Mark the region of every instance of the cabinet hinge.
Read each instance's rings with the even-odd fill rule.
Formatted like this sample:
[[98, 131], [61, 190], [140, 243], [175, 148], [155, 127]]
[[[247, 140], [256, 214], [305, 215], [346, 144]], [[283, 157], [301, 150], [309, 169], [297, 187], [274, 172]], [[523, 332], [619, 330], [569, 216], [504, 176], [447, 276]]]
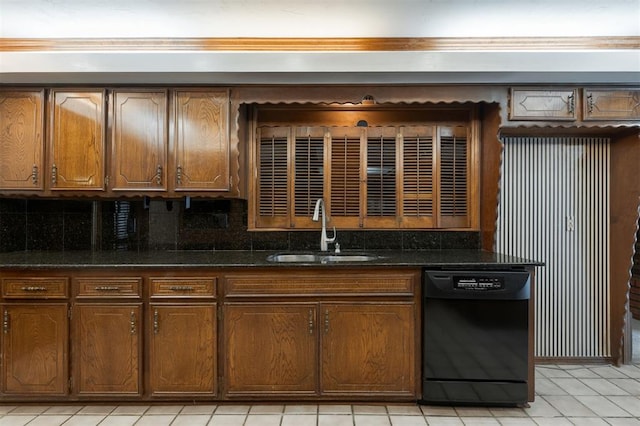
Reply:
[[71, 319], [72, 319], [72, 309], [71, 305], [68, 309], [68, 318]]
[[68, 384], [68, 390], [70, 394], [72, 391], [73, 380], [72, 377], [69, 377]]
[[110, 178], [108, 174], [106, 177], [105, 175], [105, 183], [106, 187], [109, 187], [109, 184]]
[[233, 176], [230, 176], [230, 187], [233, 187]]

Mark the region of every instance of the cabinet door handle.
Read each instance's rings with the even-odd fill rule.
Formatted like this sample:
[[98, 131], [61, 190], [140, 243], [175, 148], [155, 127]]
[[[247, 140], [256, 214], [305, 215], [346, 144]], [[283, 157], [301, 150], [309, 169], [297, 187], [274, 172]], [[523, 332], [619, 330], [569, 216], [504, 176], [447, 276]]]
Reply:
[[3, 330], [4, 334], [7, 334], [9, 330], [9, 314], [7, 310], [4, 310], [3, 317]]
[[51, 179], [52, 185], [56, 185], [57, 179], [57, 167], [54, 163], [52, 166], [51, 177]]
[[134, 311], [131, 311], [130, 316], [130, 333], [132, 334], [136, 334], [136, 316]]
[[314, 320], [313, 309], [309, 309], [308, 325], [309, 327], [309, 334], [313, 334], [314, 328]]
[[159, 165], [157, 166], [156, 177], [156, 182], [159, 186], [162, 182], [162, 177], [163, 169], [161, 165]]
[[574, 114], [575, 108], [575, 98], [573, 94], [572, 94], [568, 96], [568, 108], [569, 114]]
[[48, 290], [47, 287], [41, 286], [25, 286], [21, 287], [21, 290], [27, 292], [45, 292]]
[[35, 186], [38, 182], [38, 166], [34, 164], [32, 170], [32, 182]]
[[153, 321], [153, 328], [154, 334], [158, 334], [159, 332], [159, 319], [158, 310], [156, 309], [154, 310]]
[[171, 289], [169, 290], [176, 292], [189, 291], [193, 291], [195, 287], [191, 286], [172, 286], [168, 288]]
[[94, 288], [96, 289], [94, 290], [102, 292], [107, 292], [116, 291], [116, 292], [120, 290], [120, 288], [116, 286], [98, 286]]
[[330, 320], [329, 319], [329, 311], [327, 310], [325, 310], [325, 317], [324, 321], [325, 329], [325, 333], [328, 333], [329, 331]]
[[182, 184], [182, 166], [180, 165], [177, 166], [176, 174], [177, 184], [180, 185]]

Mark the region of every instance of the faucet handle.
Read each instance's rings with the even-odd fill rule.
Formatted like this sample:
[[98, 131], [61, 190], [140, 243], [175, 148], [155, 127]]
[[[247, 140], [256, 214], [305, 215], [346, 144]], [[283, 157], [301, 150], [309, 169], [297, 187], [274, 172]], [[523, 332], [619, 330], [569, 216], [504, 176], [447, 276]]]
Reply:
[[333, 230], [333, 237], [329, 238], [327, 236], [326, 241], [329, 243], [331, 243], [335, 241], [337, 236], [336, 229], [334, 225]]
[[338, 254], [341, 252], [340, 245], [337, 241], [335, 244], [335, 253]]

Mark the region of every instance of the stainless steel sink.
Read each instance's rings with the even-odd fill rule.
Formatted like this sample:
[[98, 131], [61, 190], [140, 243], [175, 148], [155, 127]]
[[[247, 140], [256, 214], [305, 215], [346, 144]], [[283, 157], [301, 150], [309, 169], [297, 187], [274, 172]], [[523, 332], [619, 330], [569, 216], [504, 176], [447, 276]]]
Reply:
[[286, 263], [322, 263], [345, 262], [366, 262], [375, 260], [380, 258], [379, 256], [370, 254], [354, 253], [346, 253], [342, 254], [334, 253], [315, 253], [311, 254], [307, 253], [282, 253], [270, 255], [266, 258], [269, 262]]

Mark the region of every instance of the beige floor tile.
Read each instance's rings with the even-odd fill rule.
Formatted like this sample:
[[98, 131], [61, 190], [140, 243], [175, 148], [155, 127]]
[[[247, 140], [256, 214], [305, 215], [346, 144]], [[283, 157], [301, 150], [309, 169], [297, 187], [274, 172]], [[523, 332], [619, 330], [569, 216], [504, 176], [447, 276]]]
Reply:
[[577, 396], [576, 399], [593, 411], [598, 417], [629, 417], [632, 415], [603, 396]]
[[586, 385], [598, 392], [599, 395], [608, 395], [606, 396], [615, 395], [629, 395], [625, 390], [620, 388], [608, 380], [604, 379], [582, 379], [582, 382]]
[[559, 417], [563, 415], [557, 410], [542, 397], [537, 397], [534, 402], [531, 402], [529, 407], [522, 409], [531, 417]]
[[387, 411], [390, 415], [406, 415], [404, 416], [414, 415], [421, 416], [423, 414], [419, 406], [415, 405], [386, 405]]
[[602, 379], [585, 379], [581, 380], [574, 378], [552, 378], [551, 381], [563, 390], [566, 394], [575, 396], [578, 395], [598, 395], [598, 392], [584, 383], [584, 380], [604, 380]]
[[53, 406], [43, 413], [46, 415], [73, 415], [79, 412], [84, 406], [80, 405], [60, 405], [58, 406]]
[[301, 405], [286, 405], [284, 413], [287, 414], [314, 414], [314, 415], [318, 413], [318, 405], [308, 404], [303, 404]]
[[352, 409], [351, 405], [344, 405], [318, 405], [319, 414], [347, 414], [352, 415]]
[[0, 405], [0, 415], [4, 415], [9, 413], [15, 409], [18, 407], [15, 405], [10, 405], [4, 406]]
[[612, 426], [640, 426], [640, 419], [634, 418], [605, 418], [604, 420], [609, 424]]
[[571, 421], [564, 417], [539, 417], [533, 419], [535, 423], [539, 426], [572, 426], [573, 424]]
[[614, 403], [632, 415], [636, 417], [640, 418], [640, 398], [633, 396], [608, 396], [607, 398]]
[[218, 415], [214, 414], [209, 422], [209, 426], [242, 426], [244, 423], [247, 416], [245, 415], [224, 415], [226, 414]]
[[566, 370], [559, 367], [553, 366], [545, 366], [541, 367], [537, 367], [542, 374], [548, 378], [560, 378], [564, 377], [567, 378], [572, 377], [570, 373]]
[[550, 397], [545, 397], [548, 403], [561, 413], [564, 416], [578, 417], [582, 416], [587, 417], [597, 417], [597, 415], [586, 406], [584, 405], [574, 397], [570, 396], [554, 396]]
[[145, 413], [145, 415], [176, 415], [181, 412], [184, 407], [183, 405], [154, 405], [149, 408]]
[[115, 408], [111, 414], [114, 415], [136, 415], [140, 416], [144, 414], [150, 407], [149, 405], [122, 405], [124, 406], [119, 406]]
[[30, 426], [60, 426], [64, 424], [70, 417], [70, 415], [42, 415], [37, 417], [32, 421], [27, 424]]
[[438, 416], [426, 416], [426, 419], [429, 426], [460, 426], [464, 425], [461, 419], [457, 417], [443, 416], [442, 417]]
[[206, 426], [211, 418], [211, 415], [191, 415], [187, 414], [187, 415], [180, 414], [176, 416], [170, 426]]
[[176, 416], [172, 415], [146, 415], [141, 417], [135, 426], [169, 426]]
[[318, 426], [353, 426], [353, 418], [351, 415], [335, 414], [318, 414]]
[[210, 415], [213, 414], [217, 407], [217, 405], [189, 405], [184, 407], [180, 413], [181, 415], [188, 414], [194, 415], [197, 414], [206, 414]]
[[43, 413], [52, 407], [50, 406], [28, 405], [23, 406], [19, 406], [10, 412], [13, 415], [38, 415]]
[[221, 405], [216, 408], [215, 414], [219, 414], [223, 415], [227, 414], [232, 415], [241, 415], [249, 413], [250, 405]]
[[31, 415], [10, 415], [0, 418], [0, 426], [23, 426], [32, 421], [37, 416]]
[[390, 426], [390, 421], [388, 415], [381, 415], [364, 414], [360, 415], [354, 415], [354, 422], [355, 426]]
[[503, 418], [499, 418], [499, 424], [505, 426], [536, 426], [536, 422], [532, 419], [527, 417], [505, 417]]
[[76, 413], [82, 415], [100, 415], [105, 416], [111, 413], [117, 406], [105, 405], [91, 405], [87, 406], [84, 406], [81, 410]]
[[249, 414], [245, 421], [244, 426], [280, 426], [281, 421], [282, 417], [281, 415], [265, 414]]
[[603, 378], [624, 378], [628, 377], [621, 371], [613, 366], [607, 365], [605, 366], [592, 367], [591, 370], [598, 375]]
[[610, 382], [616, 386], [626, 391], [628, 394], [640, 397], [640, 379], [609, 379]]
[[580, 426], [609, 426], [609, 423], [597, 417], [570, 417], [566, 419], [571, 421], [573, 425]]
[[392, 426], [424, 426], [427, 424], [425, 418], [422, 416], [416, 416], [394, 415], [390, 415], [389, 417], [391, 421]]
[[544, 379], [536, 380], [535, 385], [535, 390], [537, 395], [544, 396], [548, 396], [567, 395], [567, 392], [565, 391], [549, 378]]
[[421, 406], [420, 408], [425, 416], [440, 416], [457, 417], [457, 415], [454, 407], [444, 406]]
[[384, 405], [353, 405], [353, 413], [359, 415], [364, 414], [387, 415], [387, 410]]
[[640, 379], [640, 364], [638, 365], [623, 365], [619, 367], [618, 366], [618, 370], [627, 376], [631, 378]]
[[492, 414], [489, 408], [481, 407], [456, 407], [455, 410], [459, 417], [492, 417]]
[[528, 417], [527, 412], [523, 408], [513, 407], [499, 407], [495, 408], [490, 408], [490, 412], [496, 417], [500, 418], [505, 417]]
[[600, 378], [600, 376], [593, 372], [591, 369], [587, 368], [577, 368], [575, 369], [567, 370], [572, 377], [577, 378]]
[[68, 421], [64, 423], [64, 426], [94, 426], [99, 424], [106, 417], [102, 415], [76, 415], [71, 417]]
[[282, 414], [284, 411], [284, 405], [253, 405], [250, 409], [249, 414]]
[[284, 415], [282, 418], [281, 426], [316, 426], [317, 422], [317, 415], [296, 414], [294, 415]]
[[136, 415], [110, 415], [103, 420], [100, 424], [100, 426], [131, 426], [135, 424], [139, 420], [140, 416]]
[[489, 426], [500, 425], [500, 422], [496, 419], [492, 417], [460, 417], [464, 425], [475, 426]]

